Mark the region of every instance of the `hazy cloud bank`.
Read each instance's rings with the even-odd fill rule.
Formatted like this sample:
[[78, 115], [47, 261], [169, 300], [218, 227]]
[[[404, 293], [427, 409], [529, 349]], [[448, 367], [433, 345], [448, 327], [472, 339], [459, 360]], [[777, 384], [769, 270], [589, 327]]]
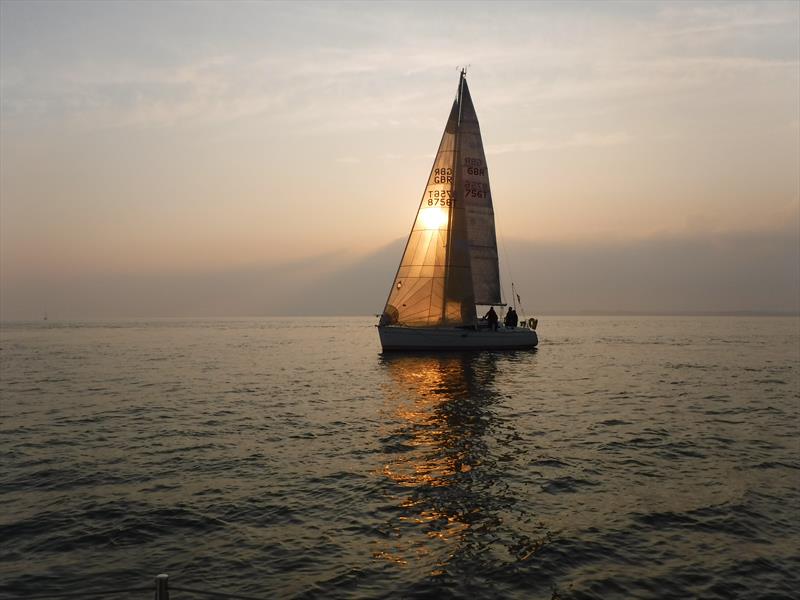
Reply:
[[[503, 267], [510, 265], [525, 308], [538, 314], [589, 312], [681, 313], [686, 312], [800, 312], [800, 236], [791, 229], [783, 232], [704, 235], [615, 242], [556, 243], [509, 241]], [[345, 262], [340, 256], [324, 257], [282, 265], [187, 273], [123, 275], [95, 275], [58, 281], [3, 281], [1, 303], [3, 320], [38, 318], [46, 310], [52, 319], [136, 316], [359, 315], [378, 313], [382, 308], [402, 251], [403, 240], [399, 240], [358, 260]]]

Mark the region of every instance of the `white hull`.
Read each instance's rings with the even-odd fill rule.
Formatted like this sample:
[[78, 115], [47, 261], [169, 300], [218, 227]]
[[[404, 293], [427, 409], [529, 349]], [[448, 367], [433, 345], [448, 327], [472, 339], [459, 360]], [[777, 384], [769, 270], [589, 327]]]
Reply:
[[491, 330], [474, 330], [455, 328], [414, 328], [388, 325], [390, 326], [377, 326], [383, 351], [436, 350], [518, 350], [535, 348], [538, 343], [538, 336], [534, 330], [523, 328]]

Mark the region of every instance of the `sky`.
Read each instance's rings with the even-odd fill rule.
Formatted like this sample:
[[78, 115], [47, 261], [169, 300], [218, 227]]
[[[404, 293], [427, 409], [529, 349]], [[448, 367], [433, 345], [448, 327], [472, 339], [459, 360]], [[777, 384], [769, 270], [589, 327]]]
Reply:
[[[383, 256], [408, 234], [457, 85], [459, 67], [466, 65], [486, 149], [499, 234], [521, 279], [535, 280], [534, 274], [560, 273], [546, 291], [547, 310], [799, 310], [800, 299], [800, 6], [797, 2], [617, 3], [323, 2], [2, 2], [0, 6], [0, 318], [123, 316], [189, 316], [291, 312], [296, 290], [310, 290], [325, 278], [338, 300], [327, 307], [331, 314], [380, 311], [400, 256]], [[670, 280], [678, 295], [636, 295], [641, 256], [654, 256], [653, 268], [681, 274], [680, 261], [691, 261], [694, 276]], [[390, 266], [352, 294], [386, 288], [374, 301], [352, 301], [336, 276], [378, 262]], [[618, 295], [588, 285], [581, 257], [609, 256], [602, 269]], [[723, 270], [731, 276], [725, 287], [708, 287]], [[749, 264], [757, 257], [769, 261], [763, 273]], [[577, 304], [573, 287], [584, 278]]]

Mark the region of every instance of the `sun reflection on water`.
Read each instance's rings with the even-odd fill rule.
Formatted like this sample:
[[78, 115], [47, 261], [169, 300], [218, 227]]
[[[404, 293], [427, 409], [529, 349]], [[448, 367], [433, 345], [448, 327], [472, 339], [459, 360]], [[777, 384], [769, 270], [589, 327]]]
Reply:
[[388, 375], [385, 386], [385, 420], [387, 428], [381, 438], [385, 460], [380, 474], [389, 484], [389, 497], [393, 500], [385, 536], [372, 556], [408, 568], [425, 568], [431, 576], [450, 574], [476, 564], [512, 563], [528, 559], [541, 546], [544, 533], [540, 529], [519, 526], [527, 518], [515, 506], [517, 502], [505, 473], [512, 466], [497, 457], [508, 450], [503, 442], [518, 437], [512, 422], [497, 415], [504, 399], [494, 385], [499, 359], [495, 354], [468, 354], [383, 356], [382, 364]]

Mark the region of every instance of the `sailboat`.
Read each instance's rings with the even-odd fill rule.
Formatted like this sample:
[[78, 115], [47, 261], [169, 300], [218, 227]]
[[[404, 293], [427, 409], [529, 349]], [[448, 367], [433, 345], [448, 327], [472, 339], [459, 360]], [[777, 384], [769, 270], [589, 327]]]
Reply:
[[478, 319], [477, 306], [506, 306], [502, 303], [494, 214], [486, 162], [478, 120], [466, 81], [466, 69], [461, 69], [458, 88], [418, 211], [384, 309], [377, 327], [383, 350], [505, 350], [534, 348], [538, 343], [536, 320], [522, 321], [522, 327], [494, 328], [484, 319]]

